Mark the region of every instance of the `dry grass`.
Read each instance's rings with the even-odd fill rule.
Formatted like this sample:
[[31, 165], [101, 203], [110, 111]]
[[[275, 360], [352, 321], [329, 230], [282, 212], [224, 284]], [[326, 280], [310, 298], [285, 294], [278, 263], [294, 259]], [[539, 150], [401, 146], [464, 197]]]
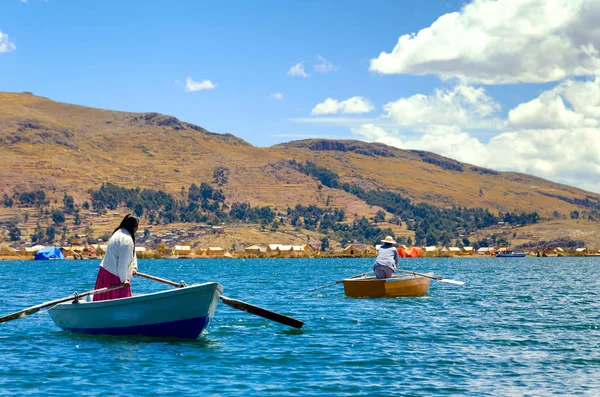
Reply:
[[600, 250], [600, 229], [598, 223], [587, 220], [577, 219], [561, 219], [559, 220], [551, 220], [520, 227], [493, 227], [482, 230], [469, 237], [472, 240], [491, 237], [493, 235], [506, 238], [514, 246], [520, 245], [530, 242], [548, 242], [562, 239], [583, 241], [588, 249], [595, 251]]
[[[102, 182], [111, 182], [121, 186], [160, 189], [176, 195], [193, 183], [212, 180], [212, 173], [216, 165], [227, 166], [231, 172], [229, 182], [222, 187], [229, 202], [246, 201], [254, 205], [270, 205], [281, 211], [298, 203], [343, 208], [351, 220], [356, 215], [372, 218], [380, 208], [368, 205], [348, 193], [325, 187], [317, 190], [318, 182], [286, 165], [286, 160], [311, 161], [336, 171], [344, 182], [355, 183], [366, 188], [379, 187], [399, 192], [415, 201], [448, 207], [452, 205], [489, 208], [493, 211], [535, 211], [548, 218], [555, 211], [564, 216], [581, 207], [542, 193], [562, 196], [567, 200], [590, 198], [600, 199], [600, 195], [526, 175], [510, 173], [482, 174], [466, 164], [463, 172], [449, 171], [423, 161], [416, 152], [387, 148], [394, 157], [376, 157], [350, 152], [309, 150], [307, 142], [264, 148], [254, 147], [232, 136], [212, 134], [165, 116], [111, 111], [66, 104], [24, 94], [0, 93], [0, 194], [42, 188], [48, 192], [51, 200], [60, 204], [64, 192], [72, 194], [79, 205], [88, 198], [88, 188], [98, 188]], [[115, 220], [110, 216], [95, 218], [87, 217], [83, 226], [90, 225], [98, 236], [112, 229]], [[243, 235], [221, 242], [228, 245], [240, 240], [259, 241], [258, 235]], [[22, 214], [21, 210], [0, 210], [0, 219]], [[412, 235], [405, 229], [394, 228], [398, 235]], [[36, 223], [30, 220], [24, 227], [30, 232]], [[586, 237], [594, 234], [581, 231]], [[576, 235], [577, 226], [571, 234]]]

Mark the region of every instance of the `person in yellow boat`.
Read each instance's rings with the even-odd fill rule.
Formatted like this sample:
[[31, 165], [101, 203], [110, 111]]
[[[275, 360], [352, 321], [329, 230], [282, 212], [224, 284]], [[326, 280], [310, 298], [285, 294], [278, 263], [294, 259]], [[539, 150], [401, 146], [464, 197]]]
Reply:
[[378, 254], [373, 269], [377, 279], [382, 279], [391, 278], [397, 267], [399, 260], [399, 255], [395, 246], [396, 242], [391, 236], [386, 236], [384, 240], [381, 240], [382, 244], [378, 250]]

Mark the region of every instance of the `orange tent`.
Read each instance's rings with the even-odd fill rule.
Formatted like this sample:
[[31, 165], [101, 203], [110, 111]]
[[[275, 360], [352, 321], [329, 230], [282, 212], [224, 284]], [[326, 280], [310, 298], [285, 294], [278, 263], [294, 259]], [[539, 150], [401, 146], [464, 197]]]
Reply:
[[399, 256], [402, 258], [407, 258], [409, 255], [407, 251], [406, 252], [407, 248], [403, 246], [401, 246], [397, 248]]
[[422, 248], [416, 247], [412, 247], [408, 248], [404, 246], [400, 246], [399, 248], [398, 246], [398, 252], [400, 256], [400, 257], [405, 258], [409, 257], [412, 258], [416, 258], [420, 256], [422, 252]]

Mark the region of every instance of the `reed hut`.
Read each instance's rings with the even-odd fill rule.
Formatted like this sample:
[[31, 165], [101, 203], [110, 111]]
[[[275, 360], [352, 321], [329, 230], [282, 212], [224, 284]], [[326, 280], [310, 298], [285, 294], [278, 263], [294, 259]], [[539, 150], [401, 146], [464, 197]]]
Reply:
[[224, 257], [226, 252], [225, 249], [224, 249], [220, 247], [209, 247], [206, 251], [206, 255], [212, 257]]
[[353, 256], [362, 256], [364, 253], [364, 251], [360, 249], [356, 246], [354, 244], [350, 244], [343, 249], [343, 253], [344, 255]]
[[245, 253], [248, 254], [259, 256], [261, 253], [261, 247], [257, 245], [251, 245], [253, 246], [246, 247], [244, 250]]
[[191, 253], [191, 247], [188, 245], [176, 245], [174, 249], [174, 255], [183, 256], [189, 256]]

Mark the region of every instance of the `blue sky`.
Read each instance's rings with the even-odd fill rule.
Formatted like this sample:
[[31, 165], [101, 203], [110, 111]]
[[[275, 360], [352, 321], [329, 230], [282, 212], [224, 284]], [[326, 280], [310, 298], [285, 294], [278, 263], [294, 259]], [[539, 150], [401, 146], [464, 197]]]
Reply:
[[[377, 97], [381, 101], [391, 100], [403, 93], [409, 94], [434, 85], [434, 78], [424, 78], [417, 82], [400, 76], [384, 78], [368, 71], [368, 61], [382, 50], [393, 46], [400, 33], [414, 31], [434, 21], [437, 16], [430, 7], [398, 6], [396, 1], [380, 2], [346, 2], [342, 8], [337, 2], [304, 1], [293, 3], [277, 1], [242, 2], [158, 1], [101, 1], [31, 0], [27, 2], [2, 0], [0, 28], [18, 48], [13, 53], [3, 54], [0, 60], [0, 89], [7, 91], [29, 91], [56, 100], [111, 109], [143, 112], [154, 111], [173, 115], [216, 132], [229, 132], [261, 147], [290, 139], [271, 135], [287, 134], [350, 135], [348, 130], [313, 127], [285, 121], [291, 118], [308, 116], [314, 105], [330, 96], [344, 98], [357, 95]], [[213, 91], [185, 92], [183, 84], [188, 76], [196, 81], [209, 80], [218, 85]], [[319, 54], [340, 68], [335, 72], [320, 74], [311, 72]], [[303, 61], [311, 77], [295, 78], [285, 75], [291, 66]], [[270, 95], [277, 92], [284, 94], [284, 100], [273, 100]], [[446, 10], [446, 1], [439, 5]]]
[[[114, 110], [167, 113], [219, 133], [231, 133], [259, 147], [310, 137], [348, 138], [382, 142], [402, 148], [429, 150], [458, 160], [497, 169], [524, 172], [600, 192], [600, 110], [600, 56], [600, 40], [594, 17], [600, 15], [599, 0], [450, 1], [409, 2], [405, 1], [256, 1], [148, 1], [0, 0], [0, 91], [28, 91], [54, 100]], [[592, 141], [584, 153], [564, 149], [565, 142]], [[289, 72], [301, 62], [306, 77]]]

